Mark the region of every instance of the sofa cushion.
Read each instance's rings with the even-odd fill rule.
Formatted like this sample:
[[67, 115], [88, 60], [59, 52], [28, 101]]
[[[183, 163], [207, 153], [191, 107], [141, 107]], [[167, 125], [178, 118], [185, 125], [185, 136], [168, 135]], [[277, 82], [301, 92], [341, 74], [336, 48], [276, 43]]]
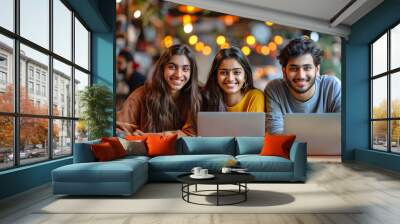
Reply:
[[67, 165], [53, 170], [53, 181], [66, 182], [127, 182], [132, 181], [133, 172], [142, 172], [143, 166], [147, 166], [146, 162], [142, 160], [138, 159], [124, 159], [120, 160], [117, 160], [105, 162], [85, 163], [80, 163]]
[[118, 158], [114, 149], [113, 150], [113, 146], [108, 142], [104, 142], [97, 144], [93, 144], [91, 145], [91, 149], [97, 161], [101, 161], [100, 162], [113, 160]]
[[236, 155], [251, 154], [258, 154], [260, 153], [264, 143], [264, 137], [236, 137]]
[[289, 159], [290, 151], [292, 145], [296, 137], [295, 135], [270, 135], [266, 134], [264, 138], [264, 145], [261, 151], [260, 155], [265, 156], [280, 156]]
[[293, 172], [293, 163], [289, 160], [282, 157], [274, 156], [270, 156], [250, 155], [239, 155], [235, 157], [238, 161], [241, 168], [247, 168], [249, 172]]
[[235, 139], [232, 137], [182, 137], [180, 141], [178, 141], [177, 148], [177, 154], [193, 155], [208, 154], [218, 154], [235, 155]]
[[147, 137], [148, 136], [138, 136], [128, 135], [124, 137], [126, 138], [124, 139], [129, 140], [137, 140], [146, 141]]
[[148, 156], [155, 157], [153, 156], [171, 155], [175, 155], [176, 153], [176, 145], [177, 135], [165, 136], [157, 135], [153, 135], [155, 136], [148, 136], [146, 140], [148, 151]]
[[178, 172], [191, 172], [192, 167], [202, 167], [208, 169], [212, 172], [216, 172], [220, 170], [226, 164], [229, 159], [236, 159], [230, 155], [223, 155], [209, 154], [207, 155], [186, 155], [164, 156], [154, 157], [149, 160], [149, 170], [152, 172], [156, 171], [171, 172], [171, 171]]
[[136, 160], [146, 162], [150, 159], [150, 157], [144, 156], [132, 155], [128, 155], [130, 156], [126, 156], [126, 157], [115, 160], [112, 162], [125, 162], [129, 163]]
[[107, 142], [110, 143], [114, 151], [117, 158], [121, 158], [125, 156], [126, 156], [126, 152], [123, 146], [119, 140], [118, 137], [104, 137], [100, 140], [103, 142]]
[[128, 140], [121, 138], [119, 138], [120, 141], [126, 152], [126, 155], [139, 155], [143, 156], [147, 155], [147, 150], [145, 142], [141, 140]]

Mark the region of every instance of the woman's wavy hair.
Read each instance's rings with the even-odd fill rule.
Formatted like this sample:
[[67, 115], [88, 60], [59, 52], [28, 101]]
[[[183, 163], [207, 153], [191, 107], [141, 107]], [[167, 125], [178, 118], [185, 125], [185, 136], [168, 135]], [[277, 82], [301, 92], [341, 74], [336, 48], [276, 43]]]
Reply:
[[216, 55], [212, 63], [207, 82], [204, 89], [203, 94], [204, 98], [202, 106], [202, 110], [209, 111], [226, 111], [226, 105], [224, 99], [224, 94], [223, 90], [219, 87], [217, 79], [218, 69], [223, 60], [228, 59], [235, 59], [243, 67], [245, 74], [245, 82], [241, 90], [242, 94], [245, 94], [248, 90], [254, 89], [252, 73], [251, 67], [249, 62], [246, 56], [242, 52], [239, 48], [235, 47], [230, 47], [232, 48], [221, 49]]
[[[145, 86], [145, 103], [144, 107], [147, 112], [146, 127], [146, 132], [160, 132], [181, 129], [189, 115], [194, 119], [195, 119], [200, 108], [200, 101], [201, 97], [198, 85], [198, 70], [194, 55], [190, 48], [187, 45], [179, 44], [170, 47], [162, 54], [156, 63], [152, 79], [147, 82]], [[164, 78], [164, 68], [174, 55], [185, 55], [190, 62], [190, 79], [180, 91], [179, 98], [175, 101], [169, 93], [168, 88], [168, 84]]]

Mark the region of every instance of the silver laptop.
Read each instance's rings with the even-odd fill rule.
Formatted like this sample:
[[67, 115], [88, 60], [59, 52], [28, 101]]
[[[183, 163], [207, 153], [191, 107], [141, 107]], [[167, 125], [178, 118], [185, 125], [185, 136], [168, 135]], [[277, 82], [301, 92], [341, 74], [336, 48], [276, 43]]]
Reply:
[[201, 136], [259, 136], [264, 136], [265, 130], [265, 114], [262, 112], [199, 112], [197, 121], [198, 135]]
[[341, 155], [341, 113], [319, 113], [321, 114], [311, 113], [306, 114], [300, 113], [295, 113], [293, 114], [286, 114], [284, 121], [284, 133], [289, 134], [296, 134], [296, 141], [300, 141], [307, 142], [307, 155]]

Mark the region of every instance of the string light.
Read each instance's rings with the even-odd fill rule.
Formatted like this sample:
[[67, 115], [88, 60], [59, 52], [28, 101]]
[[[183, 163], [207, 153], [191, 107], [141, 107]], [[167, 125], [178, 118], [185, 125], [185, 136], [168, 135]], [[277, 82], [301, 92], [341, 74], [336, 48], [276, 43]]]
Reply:
[[274, 42], [278, 45], [281, 45], [283, 42], [283, 40], [282, 36], [278, 35], [277, 34], [274, 38]]
[[198, 41], [198, 37], [196, 35], [192, 35], [188, 38], [190, 39], [188, 40], [190, 45], [193, 45], [197, 43]]
[[250, 35], [246, 37], [246, 41], [248, 45], [254, 45], [256, 41], [255, 37], [251, 35]]
[[211, 54], [212, 50], [210, 46], [205, 46], [202, 51], [203, 54], [206, 55], [206, 56]]
[[195, 9], [195, 7], [191, 6], [186, 6], [186, 9], [188, 13], [192, 13]]
[[193, 30], [193, 25], [189, 23], [190, 24], [185, 24], [183, 28], [185, 33], [191, 33]]
[[136, 19], [140, 17], [141, 15], [141, 11], [137, 9], [137, 11], [136, 9], [133, 15], [135, 19], [136, 17]]
[[219, 35], [216, 39], [216, 43], [219, 45], [221, 45], [225, 43], [226, 39], [223, 35]]
[[270, 42], [268, 45], [268, 46], [271, 51], [275, 51], [277, 49], [277, 45], [273, 42]]
[[195, 50], [200, 52], [201, 51], [202, 51], [204, 47], [204, 43], [202, 42], [198, 42], [197, 44], [196, 42], [195, 49]]
[[251, 50], [248, 46], [244, 46], [241, 48], [241, 52], [242, 51], [244, 55], [248, 56], [251, 52]]
[[268, 46], [262, 46], [261, 49], [261, 53], [264, 55], [269, 55], [270, 51], [270, 50]]
[[267, 21], [264, 23], [268, 26], [272, 26], [274, 23], [271, 21]]
[[169, 35], [165, 37], [164, 38], [163, 42], [165, 47], [168, 48], [172, 46], [173, 44], [173, 40], [172, 36]]
[[224, 20], [225, 25], [230, 26], [234, 23], [234, 17], [230, 15], [225, 15], [223, 20]]
[[226, 42], [224, 44], [220, 45], [221, 50], [222, 49], [226, 49], [230, 47], [230, 44]]
[[192, 20], [190, 15], [184, 15], [182, 19], [183, 20], [183, 24], [189, 24], [193, 21]]

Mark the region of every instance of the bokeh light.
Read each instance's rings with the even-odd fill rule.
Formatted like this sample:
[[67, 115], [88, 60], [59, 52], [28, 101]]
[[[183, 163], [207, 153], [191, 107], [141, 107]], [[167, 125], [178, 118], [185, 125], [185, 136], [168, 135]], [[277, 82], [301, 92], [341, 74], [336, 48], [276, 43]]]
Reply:
[[193, 45], [197, 43], [198, 41], [198, 36], [194, 35], [192, 35], [190, 36], [188, 41], [190, 45]]
[[247, 56], [250, 55], [251, 51], [251, 49], [247, 46], [243, 46], [241, 49], [241, 50], [243, 53], [243, 54]]

